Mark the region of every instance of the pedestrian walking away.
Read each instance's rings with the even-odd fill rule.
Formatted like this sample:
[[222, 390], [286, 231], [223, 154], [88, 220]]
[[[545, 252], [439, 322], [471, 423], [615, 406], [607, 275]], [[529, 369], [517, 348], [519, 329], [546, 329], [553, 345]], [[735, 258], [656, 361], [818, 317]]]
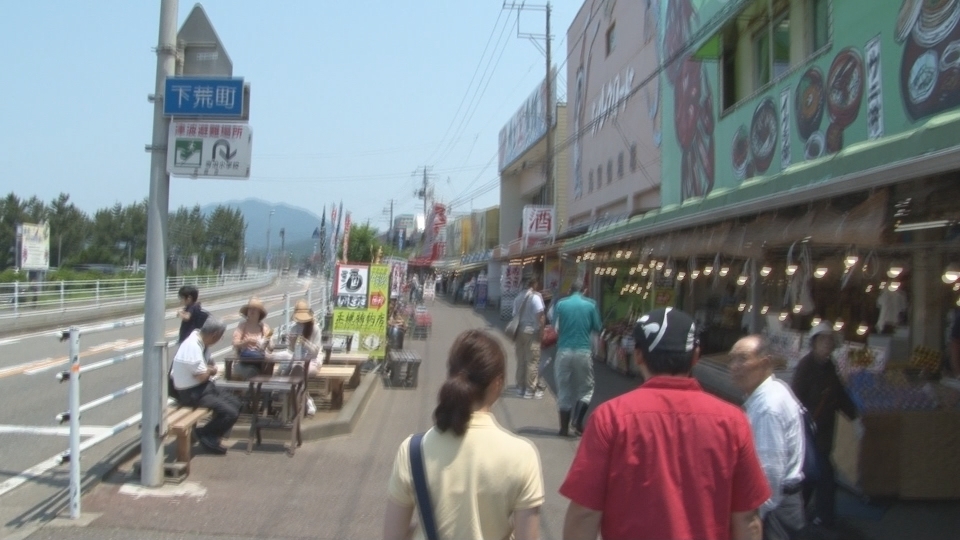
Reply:
[[601, 324], [599, 312], [595, 301], [582, 295], [583, 281], [577, 280], [571, 287], [570, 295], [559, 301], [553, 309], [553, 321], [558, 333], [558, 338], [555, 368], [560, 428], [559, 436], [568, 436], [571, 423], [576, 435], [582, 434], [584, 420], [594, 393], [594, 377], [591, 351], [592, 335], [601, 331]]
[[639, 319], [635, 327], [635, 360], [646, 380], [639, 388], [599, 405], [589, 418], [582, 439], [559, 493], [570, 499], [562, 537], [567, 540], [595, 539], [600, 532], [605, 540], [759, 540], [762, 528], [758, 510], [771, 493], [755, 451], [748, 420], [740, 409], [704, 392], [691, 374], [700, 352], [693, 318], [677, 309], [657, 309]]
[[747, 397], [744, 405], [753, 433], [757, 453], [773, 495], [760, 507], [760, 516], [763, 521], [763, 539], [768, 540], [794, 540], [798, 538], [806, 523], [802, 491], [805, 439], [801, 407], [788, 386], [774, 375], [772, 352], [768, 341], [763, 336], [755, 335], [742, 338], [732, 348], [730, 354], [730, 371], [733, 382]]
[[[441, 387], [434, 415], [435, 426], [424, 434], [409, 437], [400, 445], [389, 482], [383, 538], [389, 540], [434, 538], [464, 540], [507, 539], [535, 540], [540, 537], [540, 508], [544, 500], [542, 470], [537, 449], [531, 442], [515, 435], [498, 424], [491, 410], [503, 392], [506, 376], [506, 353], [495, 337], [481, 330], [469, 330], [457, 336], [449, 353], [447, 378]], [[416, 507], [420, 510], [420, 530], [411, 531], [411, 520]]]
[[518, 396], [529, 399], [540, 399], [544, 396], [545, 385], [539, 376], [539, 368], [541, 352], [541, 341], [543, 329], [545, 325], [545, 311], [543, 299], [538, 290], [540, 282], [535, 278], [528, 278], [525, 291], [514, 300], [513, 311], [513, 317], [519, 317], [519, 323], [515, 341], [515, 348], [517, 364], [516, 377], [516, 384]]

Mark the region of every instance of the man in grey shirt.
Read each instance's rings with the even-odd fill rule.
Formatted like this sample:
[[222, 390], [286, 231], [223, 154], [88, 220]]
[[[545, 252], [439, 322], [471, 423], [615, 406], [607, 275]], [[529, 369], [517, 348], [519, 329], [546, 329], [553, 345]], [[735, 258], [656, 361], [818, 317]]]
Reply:
[[513, 317], [519, 316], [519, 323], [515, 343], [515, 348], [517, 364], [516, 379], [517, 391], [519, 396], [528, 399], [539, 399], [543, 398], [545, 386], [539, 376], [539, 365], [541, 354], [541, 344], [542, 332], [545, 325], [545, 308], [543, 299], [538, 291], [539, 281], [535, 278], [529, 278], [526, 282], [526, 289], [515, 298], [513, 306]]

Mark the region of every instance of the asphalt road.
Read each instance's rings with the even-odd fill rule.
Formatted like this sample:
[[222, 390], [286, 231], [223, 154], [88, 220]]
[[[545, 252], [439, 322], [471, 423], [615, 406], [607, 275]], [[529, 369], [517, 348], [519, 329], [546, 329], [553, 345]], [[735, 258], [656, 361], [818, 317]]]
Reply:
[[[68, 345], [55, 337], [55, 329], [0, 339], [0, 524], [6, 525], [44, 511], [50, 502], [61, 496], [67, 487], [68, 465], [52, 466], [52, 460], [69, 447], [68, 424], [58, 425], [56, 415], [67, 409], [68, 384], [58, 382], [54, 376], [68, 367]], [[129, 360], [83, 374], [81, 381], [81, 405], [142, 381], [142, 320], [125, 318], [132, 325], [122, 328], [81, 335], [81, 365], [88, 365], [124, 355], [132, 356]], [[85, 412], [81, 420], [83, 441], [141, 412], [141, 391], [136, 390], [111, 402]], [[291, 306], [311, 288], [316, 302], [320, 280], [286, 278], [256, 293], [263, 299], [269, 312], [268, 323], [274, 328], [283, 322], [283, 293], [289, 293]], [[82, 463], [86, 479], [91, 479], [99, 464], [112, 453], [139, 440], [139, 430], [135, 422], [132, 427], [84, 453]], [[204, 303], [203, 307], [228, 324], [228, 337], [240, 318], [238, 307], [246, 302], [249, 292], [243, 295]], [[174, 310], [167, 310], [166, 337], [176, 339], [179, 323]], [[229, 347], [227, 337], [215, 348], [215, 355], [221, 359]], [[83, 327], [93, 327], [106, 321], [91, 321]]]

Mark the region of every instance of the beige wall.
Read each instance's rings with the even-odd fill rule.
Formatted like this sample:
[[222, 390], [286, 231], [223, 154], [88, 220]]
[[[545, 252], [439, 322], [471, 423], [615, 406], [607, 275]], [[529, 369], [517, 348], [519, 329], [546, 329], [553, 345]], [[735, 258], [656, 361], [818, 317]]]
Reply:
[[[587, 0], [567, 32], [568, 53], [567, 86], [569, 131], [575, 140], [568, 150], [569, 182], [567, 190], [567, 211], [572, 225], [588, 222], [602, 211], [635, 212], [637, 203], [646, 206], [652, 199], [659, 204], [660, 166], [659, 131], [660, 127], [659, 86], [656, 81], [639, 89], [640, 83], [655, 70], [658, 65], [656, 11], [657, 2]], [[615, 29], [614, 49], [607, 55], [607, 33], [612, 24]], [[636, 146], [637, 164], [631, 168], [631, 146]], [[620, 174], [619, 159], [623, 159], [623, 175]], [[598, 186], [598, 167], [603, 178]], [[593, 190], [589, 184], [593, 177]]]

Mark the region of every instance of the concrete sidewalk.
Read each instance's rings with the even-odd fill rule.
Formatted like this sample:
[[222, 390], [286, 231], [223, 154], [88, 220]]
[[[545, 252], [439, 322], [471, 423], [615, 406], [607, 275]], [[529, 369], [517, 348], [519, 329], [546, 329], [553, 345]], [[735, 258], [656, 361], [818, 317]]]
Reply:
[[[24, 531], [19, 537], [34, 540], [141, 538], [147, 540], [237, 538], [276, 538], [369, 539], [380, 538], [386, 487], [398, 445], [409, 434], [429, 429], [437, 391], [445, 376], [445, 356], [456, 335], [467, 328], [504, 326], [493, 312], [477, 313], [466, 307], [452, 307], [440, 300], [430, 308], [435, 323], [429, 341], [406, 340], [405, 347], [423, 354], [418, 387], [413, 389], [376, 388], [359, 423], [351, 434], [304, 444], [293, 457], [286, 456], [281, 445], [266, 445], [248, 456], [242, 450], [246, 440], [232, 441], [234, 448], [226, 457], [207, 455], [197, 448], [187, 483], [154, 491], [141, 490], [121, 468], [83, 498], [84, 526], [65, 525], [60, 519], [35, 532]], [[542, 539], [560, 539], [567, 501], [557, 493], [579, 441], [555, 437], [558, 428], [555, 400], [550, 392], [543, 400], [524, 400], [506, 394], [493, 409], [501, 425], [532, 440], [539, 448], [547, 496], [542, 511]], [[843, 538], [860, 539], [955, 538], [956, 528], [948, 528], [946, 537], [938, 530], [917, 530], [921, 523], [910, 523], [904, 515], [891, 509], [883, 518], [869, 522], [878, 533], [865, 536], [852, 529]], [[602, 365], [597, 365], [594, 405], [636, 387], [640, 380], [624, 377]], [[927, 506], [927, 520], [944, 524], [943, 510]], [[501, 337], [509, 353], [508, 380], [511, 384], [515, 368], [511, 344]]]

